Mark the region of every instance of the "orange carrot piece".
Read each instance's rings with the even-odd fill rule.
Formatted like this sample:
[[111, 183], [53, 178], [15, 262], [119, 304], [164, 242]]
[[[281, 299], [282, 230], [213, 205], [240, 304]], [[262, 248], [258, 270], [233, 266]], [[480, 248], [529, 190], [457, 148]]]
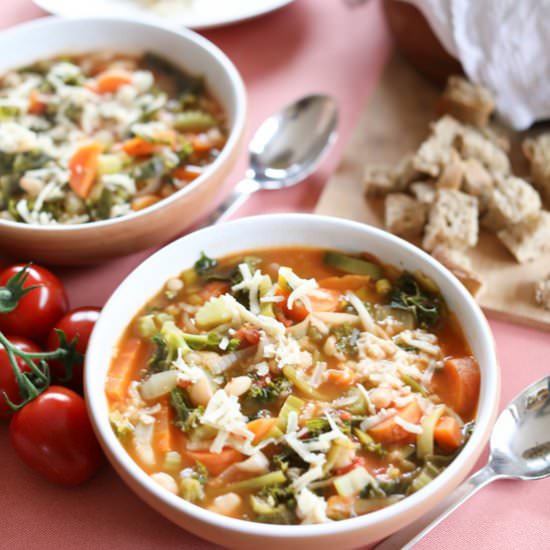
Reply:
[[257, 418], [247, 424], [247, 429], [256, 435], [253, 440], [253, 444], [257, 444], [266, 437], [276, 424], [278, 420], [277, 418]]
[[459, 448], [462, 442], [462, 433], [458, 421], [454, 418], [450, 416], [442, 416], [436, 425], [434, 432], [434, 439], [441, 449], [446, 452], [452, 452]]
[[173, 149], [175, 148], [177, 141], [177, 136], [175, 132], [168, 129], [167, 131], [157, 132], [153, 135], [154, 141], [148, 141], [140, 137], [135, 137], [125, 141], [122, 148], [129, 156], [148, 156], [154, 154], [161, 146], [169, 146]]
[[366, 275], [348, 274], [348, 275], [328, 277], [319, 281], [319, 286], [323, 288], [338, 290], [342, 291], [349, 290], [355, 291], [372, 283], [372, 279]]
[[135, 197], [131, 202], [131, 206], [132, 210], [137, 211], [142, 210], [160, 201], [162, 199], [155, 195], [144, 195], [139, 197]]
[[140, 356], [143, 345], [141, 339], [133, 338], [126, 341], [124, 345], [115, 358], [108, 372], [105, 390], [108, 400], [114, 402], [123, 400], [125, 398], [130, 381], [138, 360]]
[[[330, 312], [338, 309], [340, 302], [340, 292], [336, 290], [330, 289], [318, 288], [312, 293], [308, 295], [308, 298], [313, 312]], [[305, 319], [310, 313], [301, 300], [298, 300], [293, 303], [293, 307], [289, 308], [286, 301], [282, 303], [283, 310], [285, 315], [296, 322], [299, 322]]]
[[120, 87], [132, 83], [132, 75], [126, 71], [118, 70], [107, 70], [97, 76], [96, 85], [97, 92], [101, 94], [112, 93], [117, 92]]
[[40, 93], [35, 89], [33, 89], [30, 94], [29, 99], [29, 105], [28, 112], [35, 115], [39, 115], [44, 113], [46, 109], [46, 103], [42, 101], [40, 97]]
[[412, 442], [416, 440], [416, 435], [409, 432], [399, 425], [395, 420], [397, 416], [406, 421], [413, 424], [418, 424], [422, 415], [422, 411], [417, 401], [412, 401], [394, 415], [384, 420], [368, 430], [368, 433], [377, 441], [384, 444], [399, 442]]
[[172, 175], [174, 178], [188, 182], [192, 181], [201, 175], [203, 170], [201, 166], [187, 165], [185, 166], [181, 166], [176, 168], [172, 171]]
[[229, 288], [229, 284], [223, 281], [210, 281], [203, 287], [197, 293], [204, 302], [210, 300], [211, 298], [220, 296], [228, 292]]
[[232, 448], [225, 448], [219, 453], [214, 453], [207, 451], [186, 451], [187, 455], [196, 462], [199, 462], [203, 464], [211, 475], [216, 476], [233, 464], [240, 461], [244, 458], [243, 454]]
[[160, 403], [161, 407], [156, 416], [156, 423], [154, 435], [155, 447], [157, 450], [163, 453], [173, 450], [171, 422], [172, 418], [172, 410], [166, 397]]
[[342, 388], [347, 388], [351, 386], [355, 383], [355, 378], [352, 373], [348, 370], [343, 370], [329, 369], [326, 374], [328, 382]]
[[210, 151], [216, 144], [209, 138], [207, 134], [201, 133], [191, 138], [191, 144], [193, 148], [193, 151], [199, 154], [204, 154]]
[[70, 177], [69, 184], [74, 193], [81, 198], [87, 198], [91, 191], [97, 175], [98, 167], [98, 158], [104, 148], [102, 144], [93, 142], [80, 147], [74, 154], [69, 162]]
[[446, 360], [442, 369], [436, 371], [433, 376], [431, 384], [434, 392], [440, 397], [443, 402], [451, 407], [460, 415], [468, 415], [474, 411], [478, 401], [480, 384], [480, 372], [478, 362], [472, 357], [461, 357]]

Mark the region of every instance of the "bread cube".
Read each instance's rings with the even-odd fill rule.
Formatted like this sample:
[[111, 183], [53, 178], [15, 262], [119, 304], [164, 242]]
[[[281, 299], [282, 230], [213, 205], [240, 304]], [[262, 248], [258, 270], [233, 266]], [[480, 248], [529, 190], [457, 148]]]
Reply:
[[535, 302], [545, 309], [550, 310], [550, 274], [544, 279], [539, 280], [535, 285]]
[[454, 274], [474, 297], [482, 287], [483, 283], [479, 276], [472, 270], [470, 260], [462, 251], [452, 250], [443, 245], [438, 245], [432, 250], [431, 255]]
[[463, 161], [463, 191], [478, 198], [480, 211], [484, 211], [487, 207], [488, 203], [493, 191], [494, 184], [493, 179], [480, 161], [473, 158]]
[[488, 171], [493, 175], [503, 174], [507, 176], [510, 172], [510, 162], [506, 153], [493, 142], [485, 137], [477, 131], [471, 128], [467, 128], [455, 139], [455, 145], [463, 159], [476, 159], [481, 162]]
[[464, 249], [475, 246], [478, 240], [478, 202], [476, 198], [456, 190], [441, 189], [437, 191], [435, 202], [430, 209], [422, 245], [426, 250], [431, 251], [439, 244], [445, 245], [449, 248]]
[[426, 181], [418, 181], [410, 184], [409, 189], [412, 194], [416, 200], [425, 205], [431, 205], [435, 199], [436, 191], [434, 184]]
[[534, 139], [528, 139], [523, 142], [523, 151], [529, 162], [530, 166], [530, 172], [533, 183], [539, 191], [544, 201], [550, 206], [550, 134], [543, 134]]
[[491, 93], [487, 88], [472, 83], [465, 78], [460, 76], [452, 76], [448, 79], [446, 88], [439, 102], [438, 109], [439, 113], [445, 113], [451, 115], [460, 121], [467, 124], [478, 127], [486, 126], [489, 118], [495, 107], [494, 99]]
[[459, 189], [462, 185], [463, 173], [464, 172], [463, 163], [459, 155], [455, 149], [451, 148], [448, 161], [442, 168], [438, 179], [436, 183], [437, 188]]
[[369, 166], [366, 167], [364, 176], [365, 192], [367, 196], [384, 196], [389, 193], [396, 190], [395, 187], [395, 178], [393, 174], [393, 170], [388, 166]]
[[385, 203], [385, 226], [388, 231], [397, 235], [410, 238], [420, 234], [424, 226], [426, 219], [426, 207], [418, 201], [403, 193], [391, 193], [386, 196]]
[[519, 263], [525, 263], [537, 259], [544, 253], [550, 249], [550, 212], [542, 211], [537, 214], [519, 223], [501, 230], [497, 234], [499, 239], [514, 256]]
[[489, 199], [487, 212], [482, 220], [482, 225], [488, 229], [495, 232], [507, 226], [516, 224], [536, 214], [541, 208], [541, 201], [538, 192], [526, 181], [518, 177], [511, 176], [507, 177], [498, 177], [495, 182], [495, 187]]

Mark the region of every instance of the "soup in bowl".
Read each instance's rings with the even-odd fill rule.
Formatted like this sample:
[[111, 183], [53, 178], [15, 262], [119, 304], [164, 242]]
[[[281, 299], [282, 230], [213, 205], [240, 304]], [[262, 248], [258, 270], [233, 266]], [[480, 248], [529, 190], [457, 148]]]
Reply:
[[[354, 223], [317, 217], [280, 215], [243, 220], [224, 226], [224, 238], [255, 234], [239, 247], [223, 246], [216, 241], [217, 227], [201, 231], [167, 247], [136, 270], [115, 294], [93, 336], [86, 374], [92, 417], [109, 455], [127, 480], [168, 516], [211, 540], [238, 547], [264, 537], [262, 544], [274, 546], [281, 537], [290, 537], [296, 546], [310, 544], [354, 546], [359, 532], [362, 543], [373, 542], [418, 516], [458, 484], [481, 449], [497, 406], [498, 374], [488, 327], [470, 297], [450, 275], [417, 249], [380, 231]], [[117, 325], [118, 337], [109, 336], [109, 348], [97, 342], [112, 307], [121, 307], [130, 283], [169, 259], [179, 249], [187, 257], [164, 271], [170, 275]], [[100, 346], [110, 364], [96, 371]], [[200, 527], [211, 522], [220, 528], [216, 533]], [[158, 494], [164, 505], [150, 497]]]

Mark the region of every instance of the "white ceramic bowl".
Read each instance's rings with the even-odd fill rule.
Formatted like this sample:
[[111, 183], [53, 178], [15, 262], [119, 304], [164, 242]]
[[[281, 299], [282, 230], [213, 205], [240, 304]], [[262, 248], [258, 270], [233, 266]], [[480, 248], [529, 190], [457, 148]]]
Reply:
[[191, 74], [204, 75], [208, 88], [219, 101], [227, 114], [230, 131], [226, 145], [217, 159], [200, 177], [180, 191], [148, 208], [120, 218], [72, 226], [37, 226], [0, 220], [0, 251], [23, 259], [47, 263], [71, 265], [96, 262], [168, 242], [199, 218], [211, 205], [237, 157], [242, 140], [246, 116], [246, 92], [241, 78], [235, 67], [222, 51], [200, 35], [185, 29], [173, 29], [144, 21], [101, 18], [86, 18], [64, 19], [47, 17], [0, 32], [0, 73], [46, 58], [65, 53], [74, 54], [108, 49], [119, 52], [135, 55], [148, 50], [157, 53]]
[[[205, 539], [233, 548], [244, 549], [344, 549], [363, 546], [391, 534], [433, 507], [456, 487], [470, 471], [485, 445], [496, 414], [499, 400], [500, 380], [493, 339], [486, 319], [473, 299], [459, 282], [443, 267], [420, 249], [390, 234], [369, 226], [340, 219], [308, 215], [281, 214], [248, 218], [198, 231], [171, 244], [149, 258], [129, 275], [107, 303], [91, 337], [85, 368], [85, 386], [88, 406], [94, 428], [106, 454], [118, 473], [139, 496], [161, 513], [182, 527]], [[202, 250], [215, 257], [240, 251], [281, 245], [300, 245], [339, 249], [352, 252], [369, 251], [383, 261], [411, 271], [420, 270], [432, 278], [441, 290], [451, 310], [457, 315], [481, 369], [481, 387], [476, 426], [470, 439], [460, 454], [442, 474], [422, 490], [387, 508], [356, 518], [320, 525], [278, 526], [254, 523], [221, 516], [189, 503], [159, 487], [131, 459], [113, 433], [108, 420], [104, 383], [113, 349], [127, 325], [142, 306], [161, 289], [165, 281], [191, 266]]]

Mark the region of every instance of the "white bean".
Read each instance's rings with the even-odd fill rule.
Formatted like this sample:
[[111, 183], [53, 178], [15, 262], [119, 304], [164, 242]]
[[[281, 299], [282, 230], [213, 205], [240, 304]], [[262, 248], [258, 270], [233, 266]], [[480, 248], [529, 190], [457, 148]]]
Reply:
[[211, 511], [224, 515], [228, 516], [232, 516], [236, 515], [241, 504], [241, 500], [240, 496], [232, 492], [216, 497], [213, 502], [208, 508]]
[[201, 405], [206, 406], [212, 397], [213, 393], [211, 385], [207, 377], [205, 376], [198, 380], [198, 381], [187, 388], [188, 393], [190, 398], [192, 402], [195, 406]]
[[38, 195], [45, 185], [43, 181], [37, 178], [25, 176], [20, 179], [19, 184], [22, 189], [30, 195], [34, 197]]
[[225, 387], [225, 390], [228, 395], [233, 395], [238, 397], [242, 395], [247, 392], [250, 388], [252, 381], [250, 377], [246, 376], [240, 376], [234, 378], [229, 381]]
[[169, 279], [166, 284], [166, 289], [173, 292], [177, 292], [181, 290], [183, 288], [184, 284], [182, 280], [178, 278], [174, 277], [174, 278]]
[[369, 392], [369, 396], [372, 403], [376, 409], [387, 408], [391, 404], [392, 400], [392, 390], [385, 388], [374, 388]]
[[178, 494], [178, 489], [177, 484], [174, 478], [170, 475], [166, 473], [162, 472], [158, 472], [150, 475], [151, 479], [152, 479], [161, 486], [170, 492], [174, 494]]

